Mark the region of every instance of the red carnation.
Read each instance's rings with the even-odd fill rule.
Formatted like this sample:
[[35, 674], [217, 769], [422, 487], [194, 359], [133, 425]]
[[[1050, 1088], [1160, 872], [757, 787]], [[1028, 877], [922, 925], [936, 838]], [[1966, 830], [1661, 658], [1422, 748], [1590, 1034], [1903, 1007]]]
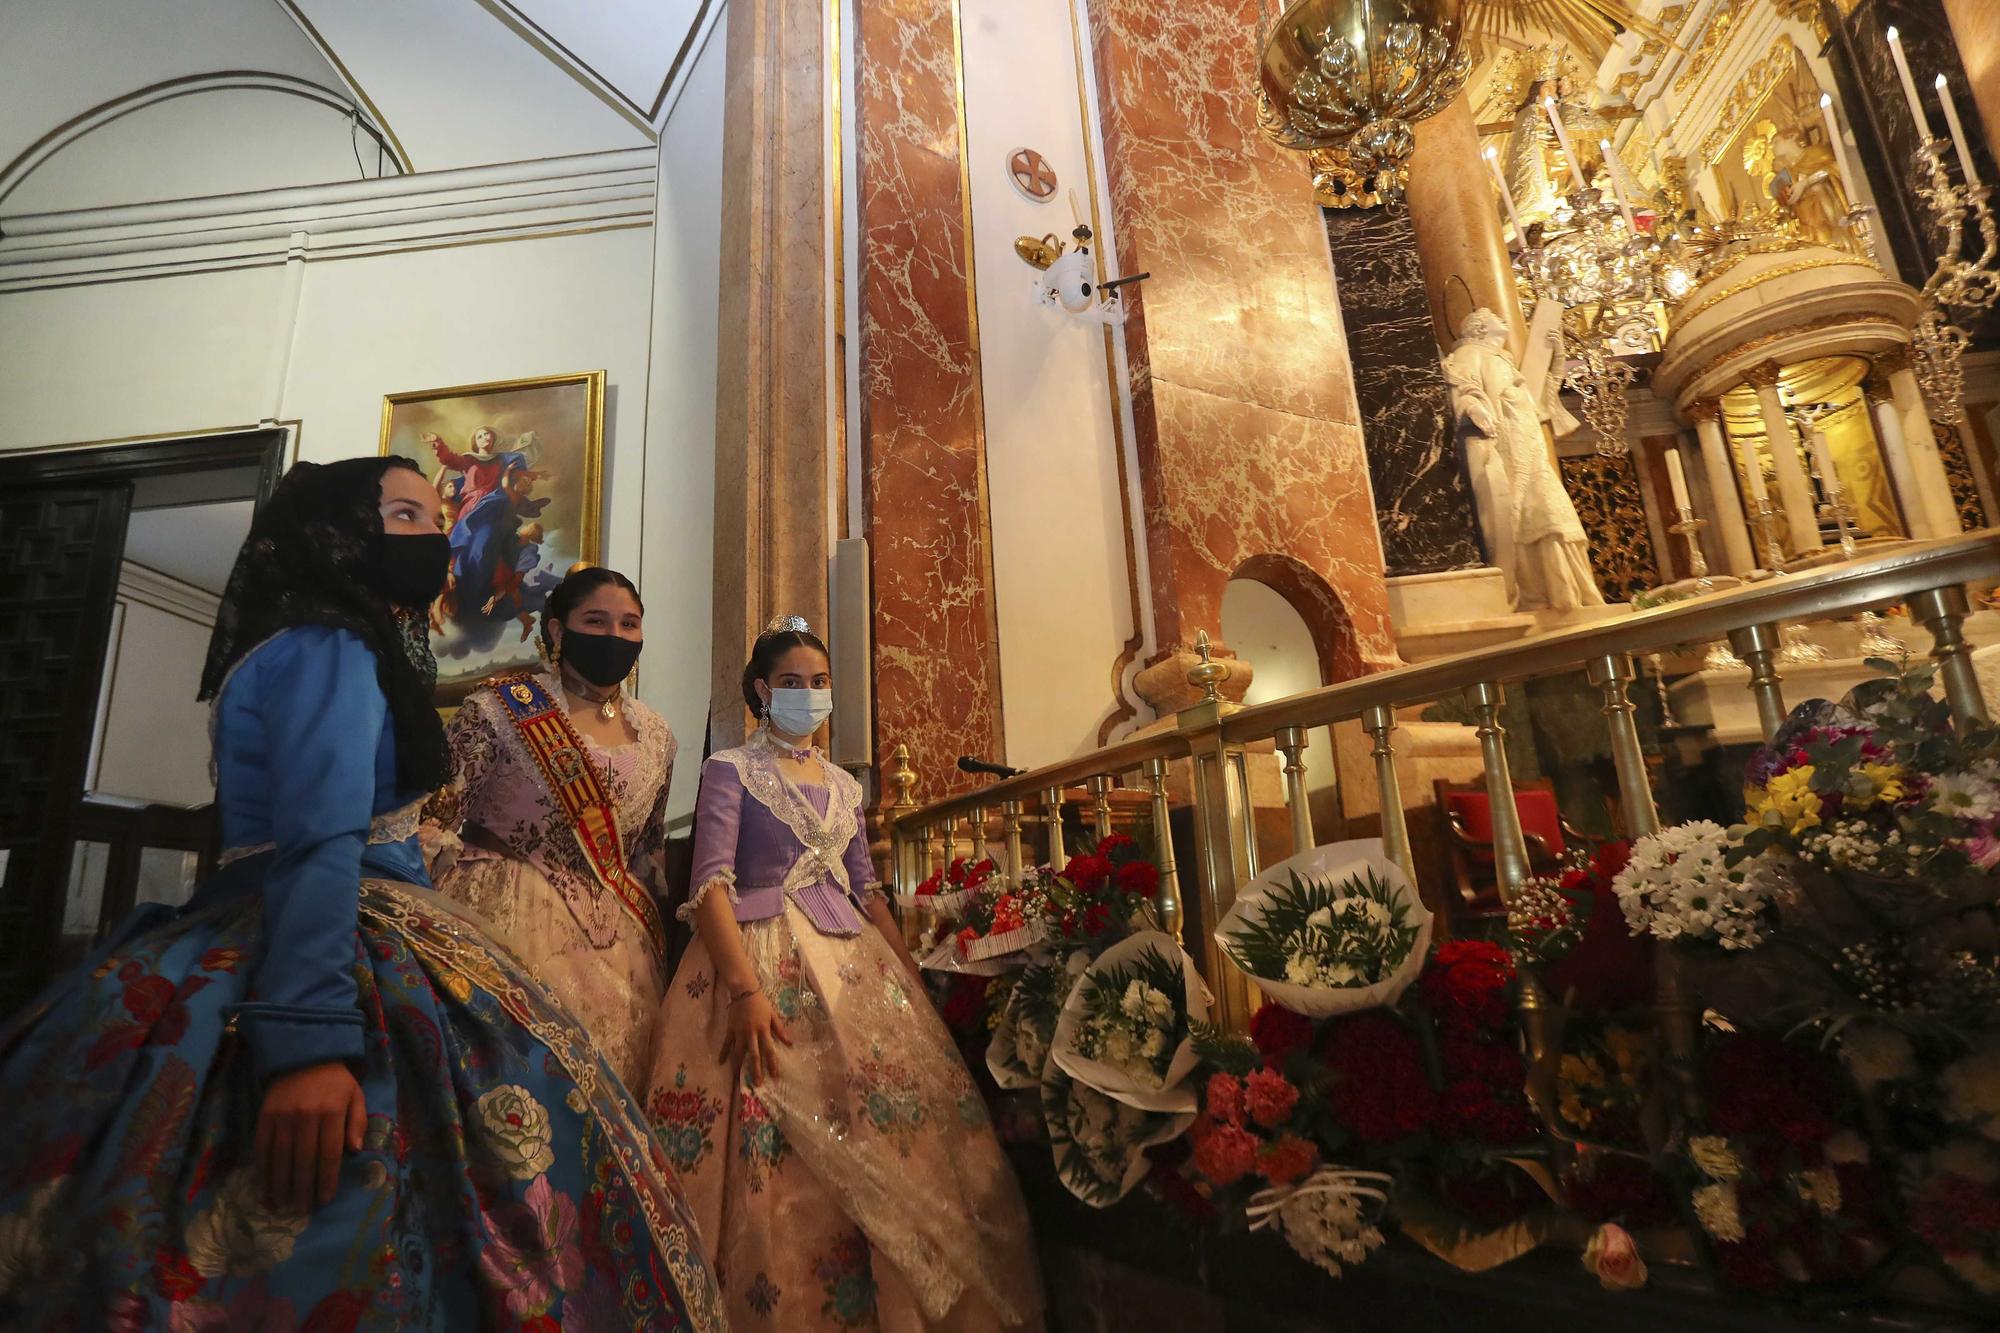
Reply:
[[1312, 1142], [1296, 1134], [1285, 1134], [1274, 1142], [1266, 1145], [1258, 1156], [1258, 1170], [1274, 1185], [1290, 1185], [1302, 1179], [1315, 1167], [1319, 1152]]
[[1461, 1030], [1495, 1028], [1505, 1024], [1509, 1016], [1509, 990], [1516, 974], [1508, 953], [1498, 945], [1482, 940], [1454, 940], [1439, 946], [1421, 976], [1420, 985], [1425, 1002], [1440, 1025]]
[[1255, 1166], [1259, 1140], [1245, 1130], [1232, 1125], [1211, 1123], [1195, 1139], [1193, 1145], [1193, 1161], [1197, 1170], [1217, 1186], [1227, 1186], [1239, 1180]]
[[1312, 1043], [1314, 1032], [1312, 1021], [1304, 1016], [1274, 1003], [1266, 1003], [1252, 1016], [1249, 1035], [1268, 1066], [1279, 1067], [1292, 1055], [1309, 1047]]
[[1274, 1128], [1289, 1118], [1299, 1099], [1299, 1090], [1281, 1074], [1268, 1067], [1250, 1073], [1245, 1082], [1245, 1105], [1252, 1119], [1263, 1128]]
[[1119, 867], [1115, 877], [1118, 890], [1127, 897], [1152, 898], [1157, 894], [1160, 883], [1160, 873], [1156, 864], [1146, 860], [1133, 860]]
[[1071, 859], [1061, 876], [1070, 882], [1078, 891], [1087, 895], [1097, 893], [1110, 881], [1114, 868], [1108, 858], [1096, 855], [1081, 855]]
[[1417, 1038], [1400, 1022], [1377, 1011], [1334, 1021], [1321, 1038], [1318, 1054], [1336, 1077], [1328, 1102], [1337, 1121], [1365, 1142], [1385, 1142], [1421, 1130], [1433, 1118], [1437, 1096], [1426, 1075]]
[[1139, 852], [1138, 844], [1131, 836], [1123, 834], [1111, 834], [1102, 839], [1095, 848], [1095, 855], [1108, 860], [1114, 860], [1121, 856], [1135, 855]]
[[979, 1020], [985, 1010], [987, 993], [991, 978], [982, 976], [959, 975], [954, 977], [940, 1014], [947, 1027], [956, 1030], [968, 1029]]
[[1205, 1109], [1208, 1115], [1221, 1122], [1241, 1126], [1245, 1112], [1243, 1083], [1233, 1075], [1219, 1072], [1211, 1076], [1206, 1088]]

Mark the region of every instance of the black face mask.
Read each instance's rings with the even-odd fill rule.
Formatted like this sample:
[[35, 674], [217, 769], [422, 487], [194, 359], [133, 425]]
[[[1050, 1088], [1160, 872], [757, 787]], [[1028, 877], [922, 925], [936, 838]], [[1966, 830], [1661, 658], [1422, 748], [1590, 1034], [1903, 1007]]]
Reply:
[[631, 672], [641, 652], [644, 641], [624, 638], [616, 635], [565, 630], [560, 643], [560, 656], [562, 663], [571, 667], [587, 682], [600, 687], [611, 687], [623, 681]]
[[376, 543], [368, 576], [375, 590], [396, 606], [412, 609], [427, 608], [444, 590], [451, 559], [449, 539], [441, 533], [382, 534]]

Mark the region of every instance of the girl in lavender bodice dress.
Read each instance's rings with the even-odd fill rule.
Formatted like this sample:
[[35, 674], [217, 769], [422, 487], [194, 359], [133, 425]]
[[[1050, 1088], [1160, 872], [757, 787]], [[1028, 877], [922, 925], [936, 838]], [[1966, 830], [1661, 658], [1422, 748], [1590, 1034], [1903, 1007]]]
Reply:
[[665, 980], [665, 939], [655, 896], [664, 888], [664, 815], [677, 745], [664, 719], [622, 689], [643, 645], [643, 607], [630, 580], [613, 570], [589, 566], [575, 568], [549, 595], [541, 627], [546, 669], [494, 677], [470, 693], [449, 727], [452, 779], [426, 806], [421, 836], [437, 890], [478, 912], [520, 960], [576, 1017], [623, 1081], [642, 1089]]
[[716, 1263], [732, 1328], [797, 1330], [1040, 1327], [1041, 1295], [1024, 1205], [970, 1075], [925, 994], [869, 859], [861, 787], [810, 740], [832, 711], [828, 654], [802, 619], [783, 618], [758, 638], [744, 676], [744, 698], [764, 722], [742, 747], [714, 754], [705, 764], [696, 815], [692, 897], [681, 913], [698, 931], [671, 984], [657, 1029], [647, 1113], [695, 1209], [706, 1255]]

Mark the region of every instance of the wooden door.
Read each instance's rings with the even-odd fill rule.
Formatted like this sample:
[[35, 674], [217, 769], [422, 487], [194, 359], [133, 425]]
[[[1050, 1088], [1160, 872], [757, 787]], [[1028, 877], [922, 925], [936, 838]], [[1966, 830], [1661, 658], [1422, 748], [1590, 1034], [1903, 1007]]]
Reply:
[[126, 479], [77, 484], [29, 484], [0, 490], [0, 856], [0, 1019], [32, 999], [57, 966], [74, 819], [80, 802], [133, 487]]

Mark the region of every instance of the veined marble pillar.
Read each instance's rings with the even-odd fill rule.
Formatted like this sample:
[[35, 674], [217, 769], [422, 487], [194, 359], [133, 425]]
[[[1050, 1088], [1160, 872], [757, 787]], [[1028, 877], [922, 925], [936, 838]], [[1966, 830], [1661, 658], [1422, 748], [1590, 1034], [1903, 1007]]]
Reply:
[[[1397, 662], [1363, 440], [1322, 225], [1303, 156], [1271, 145], [1244, 110], [1244, 90], [1256, 87], [1260, 0], [1093, 0], [1089, 13], [1119, 268], [1152, 276], [1125, 292], [1127, 349], [1158, 656], [1151, 680], [1184, 676], [1196, 632], [1219, 630], [1223, 590], [1233, 576], [1254, 577], [1280, 590], [1311, 627], [1325, 671], [1338, 678]], [[1421, 305], [1421, 335], [1432, 343]]]
[[[906, 0], [856, 0], [859, 159], [861, 455], [874, 602], [874, 692], [878, 765], [886, 765], [897, 743], [907, 743], [922, 796], [931, 800], [967, 784], [953, 762], [960, 753], [1003, 758], [1004, 748], [986, 480], [984, 412], [976, 330], [956, 4], [913, 4]], [[1004, 295], [1025, 301], [1025, 288]]]
[[1963, 529], [1919, 382], [1914, 373], [1908, 348], [1899, 348], [1875, 359], [1876, 371], [1887, 374], [1889, 388], [1907, 448], [1917, 491], [1922, 495], [1934, 536], [1954, 536]]
[[1822, 549], [1814, 496], [1799, 456], [1796, 439], [1777, 389], [1781, 370], [1774, 361], [1753, 367], [1746, 378], [1756, 392], [1774, 468], [1779, 504], [1789, 527], [1791, 554], [1802, 555]]
[[1481, 155], [1478, 134], [1467, 96], [1462, 93], [1443, 111], [1414, 125], [1416, 142], [1406, 194], [1438, 345], [1447, 349], [1455, 344], [1458, 324], [1474, 307], [1493, 309], [1509, 322], [1509, 349], [1518, 361], [1525, 354], [1526, 328], [1489, 171]]
[[1901, 416], [1886, 377], [1872, 374], [1864, 383], [1864, 392], [1876, 430], [1876, 434], [1909, 537], [1922, 540], [1939, 535], [1921, 487], [1917, 482], [1910, 453], [1902, 428]]
[[1710, 518], [1720, 539], [1726, 572], [1739, 576], [1746, 575], [1758, 566], [1753, 544], [1740, 497], [1735, 469], [1720, 419], [1720, 403], [1714, 399], [1702, 399], [1690, 405], [1687, 413], [1694, 424], [1712, 508]]
[[821, 220], [828, 208], [824, 167], [824, 10], [778, 0], [737, 0], [727, 27], [716, 442], [711, 740], [716, 749], [740, 743], [746, 727], [740, 680], [751, 644], [773, 614], [799, 614], [823, 628], [828, 610], [828, 534], [826, 529], [825, 260]]
[[1326, 225], [1339, 287], [1341, 316], [1346, 327], [1385, 567], [1391, 577], [1476, 568], [1488, 563], [1469, 481], [1459, 459], [1449, 390], [1441, 372], [1422, 266], [1410, 215], [1375, 209], [1326, 209]]

